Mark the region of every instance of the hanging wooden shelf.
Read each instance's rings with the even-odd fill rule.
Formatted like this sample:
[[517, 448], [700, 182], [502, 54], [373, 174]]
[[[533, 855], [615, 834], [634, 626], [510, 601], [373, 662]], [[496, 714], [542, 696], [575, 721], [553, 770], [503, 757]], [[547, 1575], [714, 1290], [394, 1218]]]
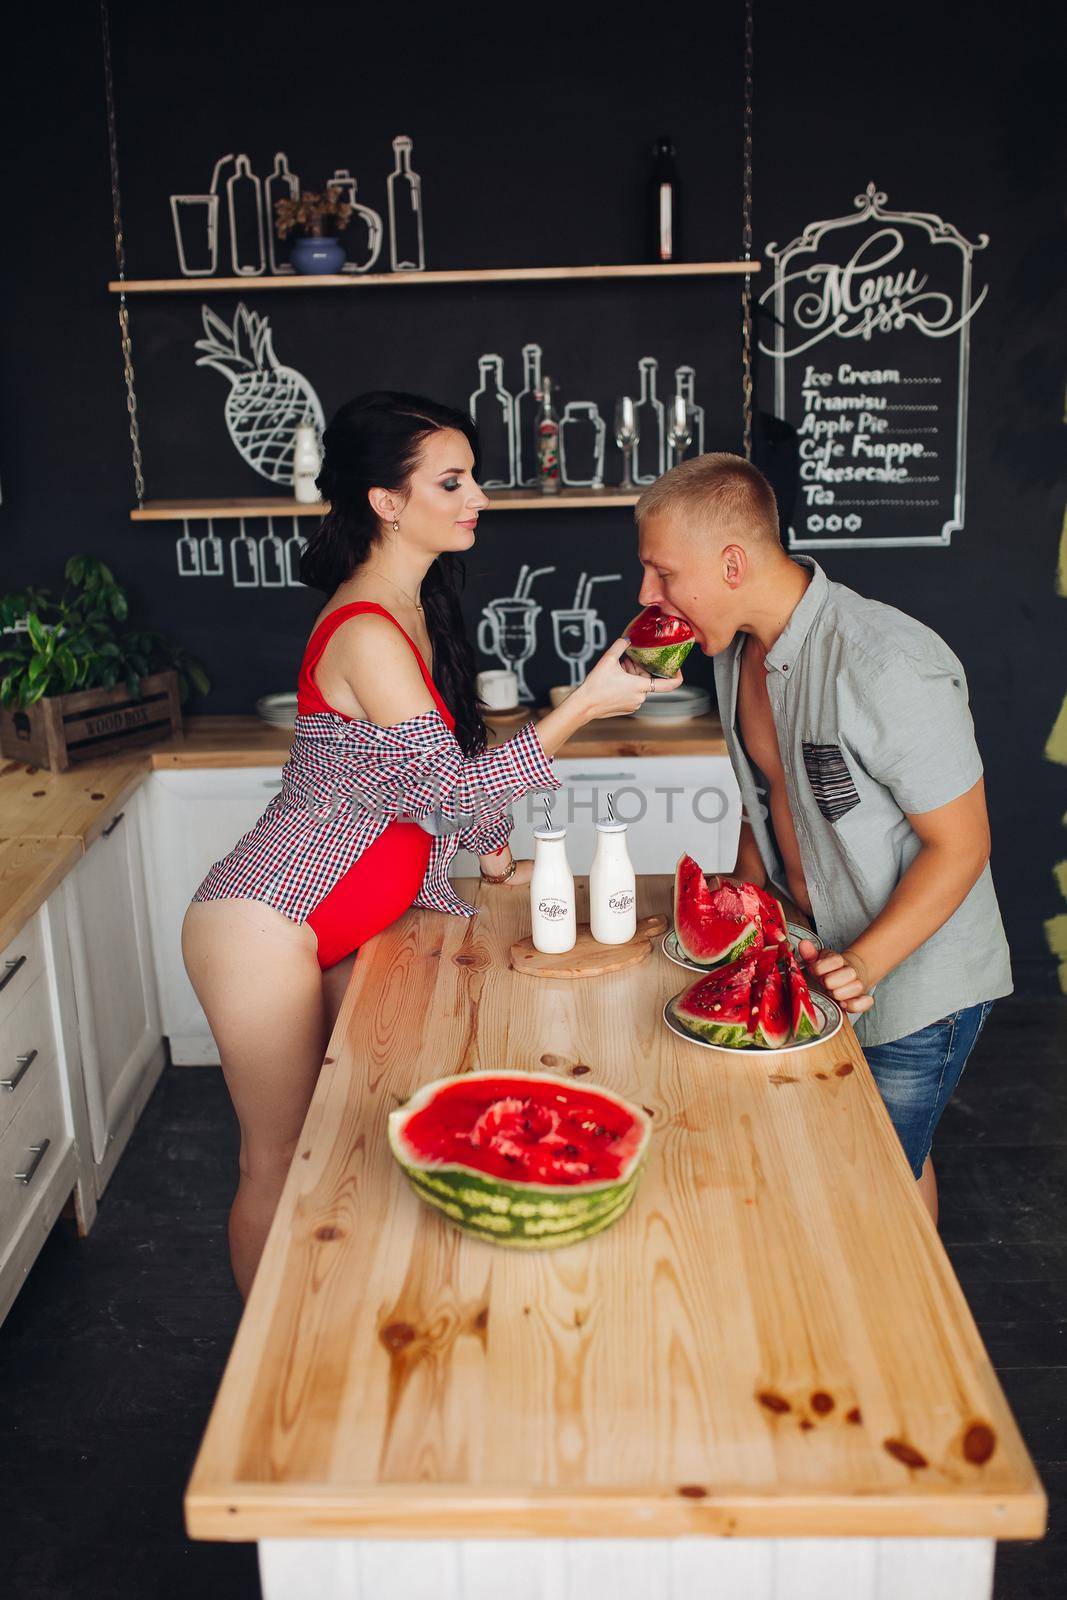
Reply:
[[[129, 512], [132, 521], [227, 520], [265, 518], [308, 517], [321, 518], [328, 507], [322, 503], [301, 503], [289, 498], [260, 497], [174, 500], [150, 500]], [[636, 503], [638, 492], [623, 492], [613, 486], [598, 490], [589, 488], [564, 488], [554, 495], [543, 495], [534, 489], [502, 489], [487, 491], [491, 511], [610, 508], [629, 507]]]
[[501, 269], [306, 275], [213, 276], [148, 279], [111, 280], [108, 285], [109, 292], [135, 294], [218, 291], [253, 292], [257, 291], [344, 288], [461, 283], [475, 284], [514, 281], [552, 281], [565, 280], [720, 276], [753, 274], [761, 269], [759, 261], [738, 261], [512, 268]]

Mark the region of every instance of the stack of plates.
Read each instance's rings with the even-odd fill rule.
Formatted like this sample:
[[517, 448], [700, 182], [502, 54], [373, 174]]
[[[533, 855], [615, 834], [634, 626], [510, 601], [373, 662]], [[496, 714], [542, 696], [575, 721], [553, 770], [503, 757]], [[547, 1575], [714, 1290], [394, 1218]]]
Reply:
[[294, 728], [297, 711], [297, 695], [293, 693], [279, 693], [260, 697], [255, 703], [256, 712], [263, 720], [274, 727], [290, 729]]
[[661, 724], [686, 722], [709, 712], [711, 705], [711, 696], [708, 690], [700, 687], [684, 685], [675, 690], [650, 693], [642, 706], [634, 713], [636, 717], [654, 720]]

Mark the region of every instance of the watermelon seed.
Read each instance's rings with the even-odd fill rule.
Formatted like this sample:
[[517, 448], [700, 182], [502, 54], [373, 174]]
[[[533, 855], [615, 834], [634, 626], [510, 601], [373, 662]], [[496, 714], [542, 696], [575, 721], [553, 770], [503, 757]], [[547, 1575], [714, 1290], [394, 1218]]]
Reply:
[[568, 1144], [563, 1147], [563, 1154], [572, 1159], [576, 1159], [579, 1155], [578, 1148], [572, 1144]]
[[720, 1003], [713, 1004], [713, 1010], [717, 1012], [721, 1011], [722, 1007]]

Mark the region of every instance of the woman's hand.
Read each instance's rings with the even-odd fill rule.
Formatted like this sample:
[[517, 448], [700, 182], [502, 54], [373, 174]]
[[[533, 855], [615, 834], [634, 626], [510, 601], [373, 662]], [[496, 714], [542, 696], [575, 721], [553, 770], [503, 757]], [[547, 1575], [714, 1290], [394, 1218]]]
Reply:
[[632, 661], [624, 658], [630, 640], [621, 636], [611, 644], [580, 686], [567, 699], [582, 711], [584, 720], [594, 720], [619, 715], [628, 715], [639, 709], [649, 694], [678, 688], [684, 682], [680, 673], [669, 679], [652, 677]]
[[863, 961], [853, 951], [847, 950], [842, 953], [831, 949], [819, 950], [811, 940], [801, 939], [798, 945], [798, 952], [812, 976], [818, 978], [829, 996], [844, 1010], [852, 1014], [859, 1014], [872, 1008], [875, 1000], [869, 991], [872, 986], [871, 977]]

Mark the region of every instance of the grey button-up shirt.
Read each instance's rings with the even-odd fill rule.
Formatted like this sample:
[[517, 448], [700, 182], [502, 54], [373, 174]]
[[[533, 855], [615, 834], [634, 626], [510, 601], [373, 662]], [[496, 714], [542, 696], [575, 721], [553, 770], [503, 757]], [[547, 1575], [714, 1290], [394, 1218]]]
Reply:
[[[970, 790], [982, 774], [961, 664], [943, 641], [922, 623], [829, 580], [815, 560], [802, 556], [792, 558], [813, 571], [810, 584], [766, 660], [767, 685], [797, 841], [818, 935], [832, 948], [847, 948], [880, 913], [921, 845], [907, 817], [940, 807]], [[853, 1019], [861, 1044], [871, 1046], [906, 1036], [959, 1009], [1008, 994], [1012, 989], [1009, 953], [988, 865], [962, 904], [941, 928], [876, 986], [873, 1010]], [[746, 635], [740, 635], [713, 661], [721, 717], [744, 808], [770, 879], [785, 894], [786, 886], [766, 807], [767, 779], [749, 762], [736, 728], [739, 666]]]

